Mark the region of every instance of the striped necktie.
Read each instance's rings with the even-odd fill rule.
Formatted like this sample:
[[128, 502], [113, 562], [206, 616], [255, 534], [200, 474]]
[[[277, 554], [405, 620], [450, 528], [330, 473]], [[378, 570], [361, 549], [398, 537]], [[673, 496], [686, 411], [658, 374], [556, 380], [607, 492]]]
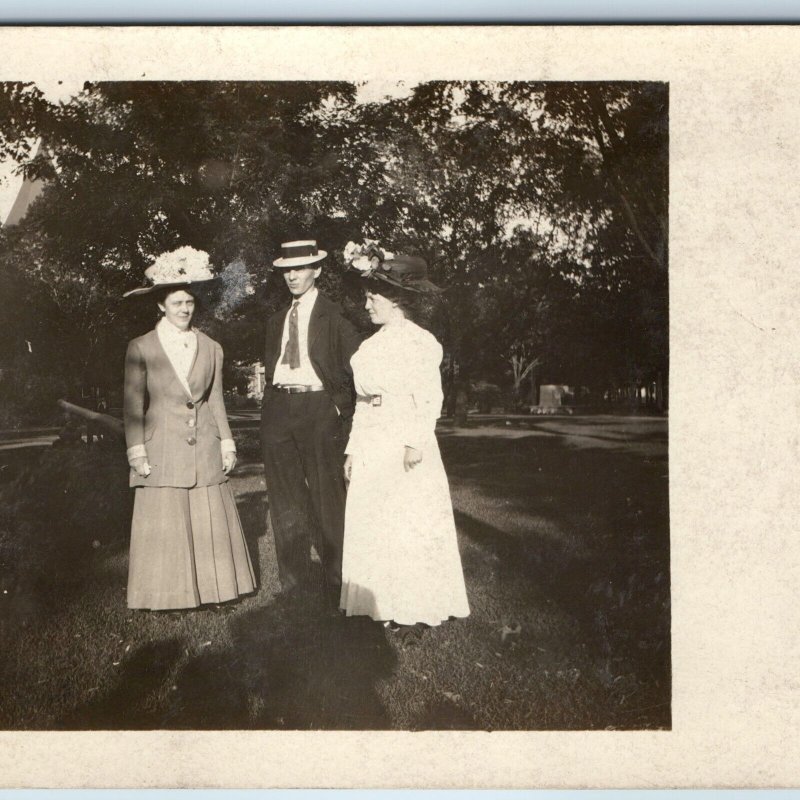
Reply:
[[300, 367], [300, 354], [299, 343], [298, 320], [298, 309], [299, 301], [294, 300], [289, 316], [289, 335], [284, 355], [282, 361], [283, 364], [289, 364], [291, 369], [296, 369]]

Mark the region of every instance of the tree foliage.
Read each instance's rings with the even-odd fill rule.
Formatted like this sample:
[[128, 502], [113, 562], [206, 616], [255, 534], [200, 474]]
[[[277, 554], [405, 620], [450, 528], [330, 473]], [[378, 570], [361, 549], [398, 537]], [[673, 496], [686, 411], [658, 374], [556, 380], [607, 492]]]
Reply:
[[435, 82], [419, 85], [406, 97], [362, 104], [354, 85], [345, 83], [120, 82], [89, 84], [71, 101], [52, 106], [32, 84], [0, 84], [0, 158], [16, 158], [30, 178], [43, 178], [47, 187], [18, 228], [4, 230], [0, 244], [0, 277], [17, 300], [0, 320], [2, 342], [12, 349], [38, 324], [39, 351], [49, 353], [53, 368], [100, 383], [118, 381], [125, 341], [153, 324], [153, 304], [120, 300], [123, 290], [139, 284], [143, 269], [159, 252], [187, 244], [206, 251], [228, 279], [207, 305], [206, 326], [223, 342], [229, 361], [257, 359], [265, 317], [285, 301], [285, 289], [269, 267], [282, 240], [314, 237], [331, 253], [321, 284], [358, 316], [359, 299], [347, 296], [341, 283], [341, 251], [347, 240], [378, 239], [392, 249], [419, 253], [429, 261], [433, 279], [447, 288], [446, 300], [431, 322], [445, 345], [450, 382], [482, 379], [513, 387], [522, 394], [522, 379], [562, 381], [599, 388], [646, 378], [667, 368], [667, 92], [664, 84], [553, 84], [470, 82]]

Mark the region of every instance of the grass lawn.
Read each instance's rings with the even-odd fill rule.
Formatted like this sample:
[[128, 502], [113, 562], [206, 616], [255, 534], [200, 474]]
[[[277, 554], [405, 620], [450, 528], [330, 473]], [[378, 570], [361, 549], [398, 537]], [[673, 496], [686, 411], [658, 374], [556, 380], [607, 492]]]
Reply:
[[278, 595], [273, 541], [265, 526], [266, 502], [255, 429], [237, 431], [242, 457], [232, 483], [259, 581], [259, 591], [236, 603], [189, 612], [131, 612], [125, 605], [130, 494], [120, 453], [42, 450], [7, 457], [0, 492], [0, 681], [0, 727], [6, 729], [498, 729], [666, 728], [670, 726], [670, 620], [666, 420], [655, 418], [584, 417], [475, 422], [463, 430], [442, 425], [440, 441], [450, 482], [472, 615], [429, 631], [417, 647], [404, 647], [378, 624], [332, 614], [314, 597], [286, 599]]

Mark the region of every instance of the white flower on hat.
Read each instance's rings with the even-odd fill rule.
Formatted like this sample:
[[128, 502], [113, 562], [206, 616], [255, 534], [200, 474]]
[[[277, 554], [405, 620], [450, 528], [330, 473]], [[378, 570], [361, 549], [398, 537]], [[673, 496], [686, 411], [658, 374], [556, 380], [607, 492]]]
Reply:
[[354, 268], [360, 271], [364, 272], [373, 269], [372, 259], [367, 256], [363, 255], [353, 259], [351, 263]]
[[208, 280], [213, 276], [209, 264], [209, 254], [204, 251], [197, 250], [189, 246], [183, 246], [173, 251], [164, 253], [158, 256], [152, 265], [145, 270], [145, 276], [155, 284], [175, 282], [191, 282]]
[[343, 258], [346, 263], [352, 263], [354, 259], [360, 252], [360, 247], [353, 242], [354, 241], [349, 241], [345, 247], [343, 253]]
[[343, 253], [344, 260], [357, 270], [365, 273], [369, 273], [381, 266], [384, 261], [393, 259], [394, 255], [381, 249], [377, 241], [366, 239], [363, 244], [358, 245], [351, 241], [345, 246]]

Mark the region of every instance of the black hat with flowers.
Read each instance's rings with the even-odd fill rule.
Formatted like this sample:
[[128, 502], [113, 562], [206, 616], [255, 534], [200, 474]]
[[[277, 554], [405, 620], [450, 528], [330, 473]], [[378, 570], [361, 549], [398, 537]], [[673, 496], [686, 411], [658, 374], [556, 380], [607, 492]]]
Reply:
[[344, 251], [344, 260], [350, 265], [346, 275], [366, 281], [387, 284], [395, 288], [416, 293], [439, 293], [444, 290], [431, 282], [428, 277], [428, 266], [426, 260], [418, 256], [402, 254], [394, 254], [381, 249], [375, 241], [366, 240], [361, 246], [349, 241]]

